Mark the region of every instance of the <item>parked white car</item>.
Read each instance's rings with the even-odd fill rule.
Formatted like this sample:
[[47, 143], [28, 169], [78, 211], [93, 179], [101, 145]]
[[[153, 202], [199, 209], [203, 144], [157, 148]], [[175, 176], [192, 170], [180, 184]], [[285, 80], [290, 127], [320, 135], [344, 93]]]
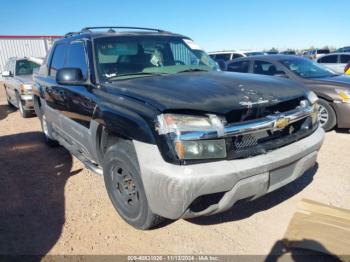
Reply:
[[316, 61], [326, 67], [332, 70], [338, 74], [343, 74], [346, 66], [350, 61], [350, 53], [331, 53], [333, 54], [325, 55], [317, 59]]
[[266, 55], [266, 53], [265, 52], [257, 51], [216, 51], [214, 52], [209, 52], [210, 57], [215, 61], [222, 60], [226, 62], [237, 58], [245, 57], [257, 55]]

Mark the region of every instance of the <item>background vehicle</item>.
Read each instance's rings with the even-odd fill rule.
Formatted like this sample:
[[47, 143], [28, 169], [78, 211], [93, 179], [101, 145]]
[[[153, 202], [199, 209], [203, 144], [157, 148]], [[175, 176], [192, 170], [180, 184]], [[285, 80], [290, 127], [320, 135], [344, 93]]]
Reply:
[[350, 46], [345, 46], [347, 47], [343, 47], [336, 50], [336, 53], [341, 53], [346, 52], [346, 53], [350, 52]]
[[24, 118], [31, 116], [34, 111], [32, 97], [32, 74], [34, 69], [39, 67], [41, 65], [32, 61], [27, 58], [17, 58], [13, 57], [8, 60], [6, 64], [2, 73], [3, 83], [5, 90], [8, 104], [17, 107]]
[[227, 71], [236, 72], [260, 74], [288, 78], [303, 84], [317, 94], [319, 98], [319, 116], [321, 124], [326, 131], [333, 129], [336, 125], [340, 128], [350, 128], [350, 77], [346, 76], [340, 76], [329, 71], [318, 64], [308, 59], [300, 57], [293, 57], [281, 55], [275, 55], [271, 56], [263, 56], [243, 58], [231, 61], [227, 65]]
[[237, 58], [250, 56], [259, 55], [265, 55], [265, 52], [255, 51], [221, 51], [217, 52], [209, 52], [209, 56], [216, 61], [222, 60], [226, 62]]
[[113, 205], [122, 218], [136, 228], [146, 229], [158, 224], [162, 217], [173, 219], [193, 217], [218, 213], [228, 209], [239, 200], [261, 196], [293, 181], [314, 165], [324, 138], [324, 131], [318, 126], [316, 96], [298, 83], [265, 77], [228, 74], [217, 70], [216, 63], [188, 37], [156, 29], [131, 28], [126, 32], [124, 27], [102, 28], [84, 28], [81, 32], [67, 34], [64, 39], [56, 41], [46, 63], [42, 65], [35, 79], [34, 92], [34, 105], [47, 141], [51, 145], [59, 142], [84, 163], [86, 167], [104, 176], [107, 191]]
[[322, 56], [330, 53], [330, 50], [328, 49], [313, 49], [315, 50], [310, 50], [308, 53], [308, 57], [313, 60], [314, 60]]
[[336, 73], [339, 74], [343, 74], [346, 66], [350, 61], [350, 53], [332, 53], [328, 55], [325, 55], [317, 59], [316, 62], [321, 64], [326, 67], [332, 70]]
[[286, 50], [288, 51], [284, 51], [280, 52], [280, 54], [287, 55], [296, 55], [296, 52], [293, 50]]
[[274, 55], [280, 53], [277, 51], [266, 51], [263, 53], [270, 55]]

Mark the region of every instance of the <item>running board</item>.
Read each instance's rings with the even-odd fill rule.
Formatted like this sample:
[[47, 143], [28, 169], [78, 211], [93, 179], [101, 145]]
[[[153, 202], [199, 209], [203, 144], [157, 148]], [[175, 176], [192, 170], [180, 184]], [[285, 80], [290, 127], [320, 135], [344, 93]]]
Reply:
[[59, 143], [61, 145], [64, 147], [74, 156], [80, 161], [83, 163], [86, 168], [95, 173], [99, 175], [103, 175], [103, 169], [99, 166], [88, 159], [81, 153], [74, 148], [74, 146], [73, 146], [55, 132], [53, 132], [54, 137]]

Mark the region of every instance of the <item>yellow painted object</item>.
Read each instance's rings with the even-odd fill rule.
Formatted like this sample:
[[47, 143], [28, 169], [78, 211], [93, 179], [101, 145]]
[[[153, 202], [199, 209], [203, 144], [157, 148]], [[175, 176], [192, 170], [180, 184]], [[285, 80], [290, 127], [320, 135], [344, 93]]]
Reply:
[[349, 68], [345, 73], [345, 74], [350, 75], [350, 66]]

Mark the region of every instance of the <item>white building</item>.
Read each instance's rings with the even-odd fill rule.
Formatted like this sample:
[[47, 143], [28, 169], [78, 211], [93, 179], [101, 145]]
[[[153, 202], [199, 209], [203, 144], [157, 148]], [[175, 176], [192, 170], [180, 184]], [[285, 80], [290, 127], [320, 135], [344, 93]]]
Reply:
[[0, 70], [1, 72], [8, 58], [13, 57], [21, 57], [28, 56], [41, 57], [45, 57], [49, 49], [52, 45], [55, 39], [62, 37], [60, 36], [22, 36], [16, 35], [18, 36], [8, 35], [0, 35]]

